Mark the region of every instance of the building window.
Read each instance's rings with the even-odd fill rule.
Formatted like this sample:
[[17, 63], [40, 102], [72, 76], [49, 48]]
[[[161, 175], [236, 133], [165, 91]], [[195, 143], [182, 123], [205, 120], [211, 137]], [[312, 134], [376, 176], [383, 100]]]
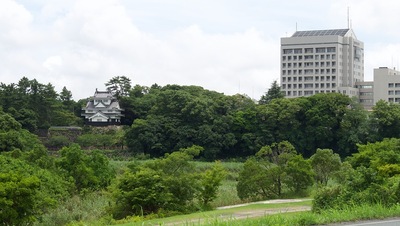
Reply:
[[400, 95], [400, 91], [398, 90], [396, 90], [395, 93], [395, 95]]
[[282, 61], [286, 61], [286, 56], [282, 56]]
[[325, 56], [324, 55], [320, 55], [320, 59], [323, 60], [324, 60]]
[[286, 63], [283, 63], [282, 66], [282, 68], [286, 68]]
[[306, 60], [313, 60], [313, 55], [307, 55], [303, 58]]
[[321, 67], [324, 67], [326, 65], [324, 64], [326, 63], [322, 62], [320, 63]]
[[313, 77], [311, 76], [305, 76], [304, 79], [304, 81], [312, 81], [313, 79]]
[[282, 75], [286, 75], [286, 70], [282, 70]]
[[302, 84], [300, 84], [298, 86], [300, 90], [302, 88]]
[[286, 84], [282, 84], [282, 89], [286, 89]]
[[300, 48], [298, 49], [294, 49], [294, 53], [297, 54], [301, 54], [302, 53], [302, 49]]
[[297, 77], [293, 77], [293, 81], [296, 82], [297, 81]]
[[313, 53], [313, 48], [305, 48], [305, 52], [306, 54], [309, 53]]
[[395, 100], [392, 98], [388, 98], [388, 102], [393, 102]]
[[395, 102], [398, 103], [400, 102], [400, 98], [395, 98]]
[[313, 88], [313, 84], [307, 83], [308, 84], [304, 84], [304, 88], [307, 89]]
[[293, 89], [297, 89], [297, 84], [293, 84]]
[[289, 84], [287, 85], [288, 89], [291, 89], [291, 84]]
[[332, 59], [336, 59], [336, 54], [332, 54]]
[[299, 56], [298, 59], [301, 60], [304, 58], [301, 56]]
[[394, 87], [394, 83], [388, 83], [388, 88], [393, 88]]
[[336, 83], [332, 83], [332, 88], [335, 88], [336, 87]]
[[334, 60], [332, 63], [332, 67], [335, 67], [336, 66], [336, 62]]
[[298, 80], [301, 81], [302, 81], [302, 77], [299, 77]]
[[297, 60], [297, 56], [293, 56], [293, 60]]
[[291, 91], [287, 91], [287, 95], [290, 96], [291, 96]]
[[286, 82], [286, 77], [282, 77], [282, 81], [285, 82]]
[[328, 53], [335, 52], [336, 52], [336, 47], [328, 47], [327, 50]]
[[[332, 69], [332, 74], [335, 74], [336, 73], [336, 69]], [[334, 77], [334, 76], [333, 75], [333, 77]]]
[[293, 53], [293, 49], [284, 49], [283, 52], [285, 54], [292, 54]]
[[292, 58], [291, 56], [288, 56], [288, 57], [289, 62]]
[[304, 74], [313, 74], [313, 70], [311, 69], [306, 69], [305, 71], [304, 69]]
[[319, 69], [315, 69], [315, 74], [319, 74]]
[[400, 83], [395, 83], [395, 87], [398, 88], [400, 87]]
[[313, 91], [304, 91], [305, 96], [308, 96], [313, 95]]
[[299, 96], [301, 96], [302, 95], [302, 91], [298, 91]]
[[297, 96], [297, 91], [293, 91], [293, 96]]
[[389, 90], [388, 93], [388, 95], [393, 95], [394, 93], [394, 91], [393, 90]]
[[319, 88], [319, 84], [317, 83], [315, 83], [315, 88]]
[[324, 88], [324, 85], [326, 84], [322, 83], [320, 85], [321, 88]]

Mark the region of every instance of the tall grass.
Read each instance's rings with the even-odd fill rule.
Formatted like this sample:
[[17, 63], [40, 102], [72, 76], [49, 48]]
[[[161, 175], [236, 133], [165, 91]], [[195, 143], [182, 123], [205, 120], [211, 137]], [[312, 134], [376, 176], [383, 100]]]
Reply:
[[[219, 188], [217, 197], [211, 204], [213, 208], [217, 207], [231, 205], [240, 204], [244, 202], [238, 197], [236, 189], [237, 181], [239, 174], [243, 167], [243, 163], [237, 162], [221, 162], [222, 166], [224, 167], [227, 172], [227, 176], [222, 182], [221, 186]], [[197, 170], [201, 171], [205, 171], [212, 168], [215, 163], [213, 162], [193, 162]]]
[[57, 208], [41, 216], [41, 217], [37, 223], [36, 221], [36, 225], [65, 225], [72, 222], [80, 222], [78, 221], [93, 222], [98, 221], [98, 220], [107, 216], [107, 209], [109, 206], [110, 198], [108, 194], [101, 192], [92, 192], [85, 195], [81, 196], [76, 195], [66, 201]]

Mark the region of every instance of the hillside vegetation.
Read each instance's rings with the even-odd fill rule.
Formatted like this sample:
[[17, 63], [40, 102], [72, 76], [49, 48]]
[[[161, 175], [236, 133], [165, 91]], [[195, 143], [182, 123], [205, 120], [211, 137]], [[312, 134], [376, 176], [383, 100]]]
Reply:
[[117, 97], [125, 111], [123, 125], [116, 127], [85, 127], [79, 111], [87, 100], [73, 101], [71, 92], [65, 88], [58, 94], [51, 84], [44, 85], [33, 79], [23, 78], [16, 84], [0, 84], [0, 217], [2, 225], [63, 225], [71, 223], [102, 225], [136, 221], [207, 210], [220, 206], [273, 198], [313, 197], [312, 214], [322, 214], [332, 210], [339, 211], [362, 206], [381, 206], [389, 209], [400, 203], [400, 105], [379, 101], [372, 112], [366, 112], [353, 100], [341, 94], [333, 93], [290, 99], [283, 99], [278, 85], [274, 84], [258, 103], [243, 95], [228, 96], [196, 86], [184, 86], [174, 85], [145, 87], [138, 85], [131, 87], [129, 79], [123, 76], [111, 79], [106, 84]]

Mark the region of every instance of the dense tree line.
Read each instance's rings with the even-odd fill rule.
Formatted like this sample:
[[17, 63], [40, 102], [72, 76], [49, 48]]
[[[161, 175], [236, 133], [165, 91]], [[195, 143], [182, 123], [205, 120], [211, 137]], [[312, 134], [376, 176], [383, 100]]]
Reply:
[[49, 83], [45, 84], [39, 83], [36, 79], [30, 80], [24, 76], [17, 84], [12, 83], [8, 84], [0, 83], [0, 106], [4, 112], [9, 113], [21, 124], [23, 128], [33, 132], [37, 131], [39, 129], [46, 129], [52, 126], [82, 125], [82, 121], [80, 118], [81, 105], [72, 99], [72, 94], [65, 86], [60, 93], [56, 92], [53, 85]]
[[154, 156], [161, 156], [165, 153], [192, 145], [199, 145], [205, 148], [202, 157], [207, 159], [244, 157], [254, 155], [263, 146], [288, 140], [304, 157], [310, 157], [319, 148], [329, 148], [344, 157], [356, 152], [358, 143], [375, 142], [387, 137], [399, 137], [398, 114], [399, 105], [380, 101], [375, 107], [373, 112], [367, 112], [354, 100], [344, 95], [337, 93], [318, 94], [313, 96], [290, 99], [284, 98], [280, 95], [279, 87], [271, 87], [277, 91], [267, 93], [258, 104], [248, 97], [243, 95], [238, 95], [229, 96], [194, 86], [187, 86], [169, 85], [162, 87], [155, 85], [151, 87], [134, 86], [129, 95], [122, 98], [123, 107], [129, 112], [129, 116], [132, 123], [126, 134], [126, 142], [131, 151], [138, 153], [145, 153]]
[[[150, 87], [136, 85], [132, 87], [130, 79], [124, 76], [116, 76], [105, 83], [108, 89], [118, 97], [121, 107], [125, 109], [125, 116], [122, 121], [129, 128], [125, 130], [125, 138], [118, 137], [121, 146], [126, 143], [131, 153], [144, 153], [155, 157], [194, 145], [203, 146], [204, 150], [200, 157], [208, 160], [251, 156], [258, 152], [263, 146], [284, 141], [290, 142], [300, 154], [306, 157], [312, 156], [318, 148], [329, 148], [343, 158], [357, 151], [357, 144], [380, 141], [384, 138], [400, 137], [400, 105], [381, 101], [377, 103], [372, 112], [367, 112], [354, 100], [344, 95], [336, 93], [329, 93], [290, 99], [284, 98], [279, 87], [275, 81], [258, 103], [247, 96], [238, 94], [231, 96], [194, 86], [167, 85], [163, 87], [155, 84]], [[83, 121], [80, 116], [82, 105], [86, 104], [86, 100], [73, 101], [71, 92], [64, 87], [60, 93], [56, 92], [51, 84], [42, 84], [24, 77], [16, 84], [0, 84], [0, 105], [4, 112], [9, 113], [21, 124], [22, 128], [33, 132], [41, 128], [63, 125], [82, 125]], [[90, 135], [81, 136], [79, 143], [84, 146], [90, 146], [96, 140], [116, 140], [110, 137], [97, 138]], [[64, 144], [69, 143], [60, 137], [56, 137], [49, 143]]]

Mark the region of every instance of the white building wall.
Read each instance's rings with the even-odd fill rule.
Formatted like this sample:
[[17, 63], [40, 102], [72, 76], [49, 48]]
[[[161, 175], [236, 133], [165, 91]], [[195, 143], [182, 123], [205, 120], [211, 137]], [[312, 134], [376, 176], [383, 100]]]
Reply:
[[390, 69], [386, 67], [379, 67], [381, 68], [374, 69], [374, 86], [373, 90], [374, 94], [374, 104], [375, 104], [380, 100], [384, 100], [389, 102], [393, 102], [400, 103], [400, 72], [395, 70], [396, 69]]
[[358, 96], [358, 90], [356, 87], [356, 82], [363, 81], [364, 77], [364, 66], [363, 43], [357, 40], [352, 30], [349, 30], [344, 37], [339, 35], [306, 36], [281, 38], [281, 76], [280, 84], [287, 97], [292, 98], [290, 97], [308, 96], [319, 93], [340, 92], [350, 96]]

